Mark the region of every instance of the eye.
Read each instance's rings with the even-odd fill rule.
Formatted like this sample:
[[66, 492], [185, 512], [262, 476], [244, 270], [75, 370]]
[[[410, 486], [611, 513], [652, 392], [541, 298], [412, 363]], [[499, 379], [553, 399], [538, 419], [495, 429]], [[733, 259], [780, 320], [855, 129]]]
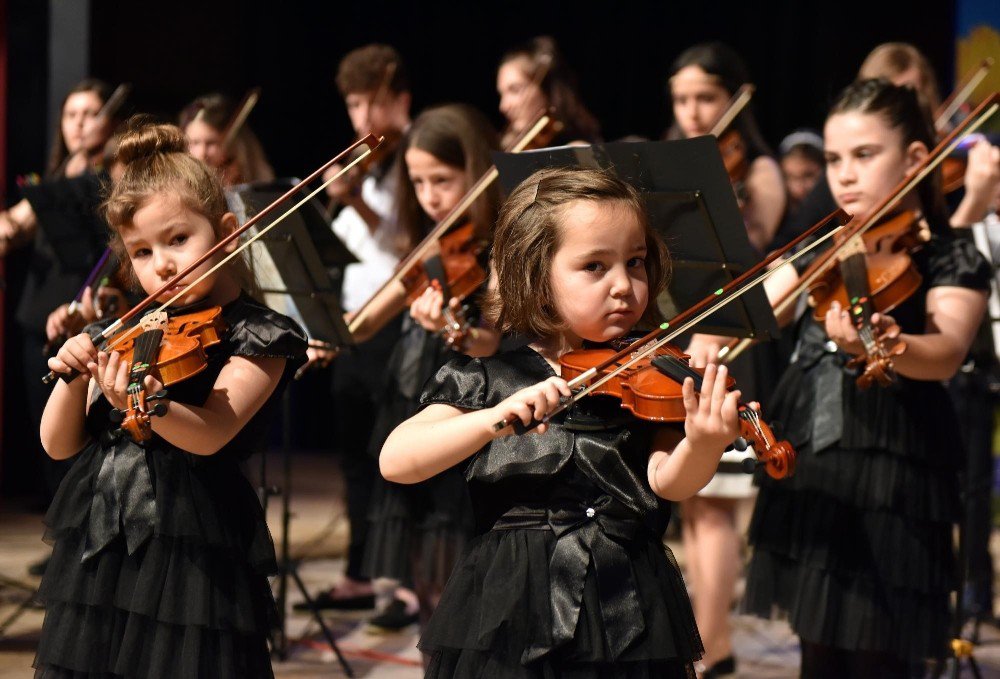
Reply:
[[645, 258], [638, 256], [629, 259], [626, 265], [630, 268], [643, 267], [645, 262]]
[[839, 157], [834, 155], [826, 155], [825, 160], [827, 166], [831, 166], [838, 162], [839, 162]]
[[185, 234], [178, 234], [171, 238], [170, 243], [172, 245], [182, 245], [188, 240], [188, 236]]
[[149, 256], [151, 252], [149, 248], [139, 248], [134, 250], [130, 257], [133, 259], [139, 259], [144, 258]]
[[597, 273], [605, 270], [604, 264], [600, 262], [596, 261], [586, 263], [583, 267], [585, 271]]

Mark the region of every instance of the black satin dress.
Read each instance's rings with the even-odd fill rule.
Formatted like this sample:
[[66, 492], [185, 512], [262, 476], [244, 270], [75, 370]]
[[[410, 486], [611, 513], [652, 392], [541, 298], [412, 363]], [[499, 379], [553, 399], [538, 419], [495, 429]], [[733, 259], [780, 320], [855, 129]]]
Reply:
[[[657, 497], [648, 486], [646, 472], [654, 427], [622, 417], [619, 405], [596, 396], [566, 418], [556, 418], [544, 435], [511, 436], [495, 440], [467, 461], [465, 471], [476, 519], [476, 536], [470, 541], [418, 646], [432, 657], [426, 676], [503, 679], [545, 677], [694, 677], [692, 665], [703, 652], [680, 570], [660, 539], [670, 518], [671, 504]], [[426, 386], [420, 402], [450, 404], [470, 411], [491, 407], [516, 391], [554, 375], [550, 365], [529, 346], [485, 359], [454, 358]]]
[[[798, 327], [798, 342], [792, 362], [780, 381], [768, 410], [799, 454], [795, 476], [777, 482], [763, 476], [749, 532], [754, 549], [747, 580], [745, 611], [766, 617], [782, 611], [802, 640], [852, 651], [878, 651], [913, 660], [944, 655], [950, 624], [949, 596], [956, 583], [951, 530], [959, 515], [957, 475], [964, 456], [955, 415], [942, 383], [901, 378], [890, 388], [857, 389], [854, 372], [845, 368], [847, 357], [826, 337], [824, 329], [807, 314]], [[989, 266], [970, 243], [936, 235], [913, 258], [924, 279], [921, 289], [891, 313], [905, 333], [923, 333], [926, 321], [925, 304], [928, 289], [943, 285], [988, 290]]]
[[46, 539], [55, 545], [39, 594], [47, 609], [35, 663], [36, 677], [99, 677], [213, 679], [273, 677], [266, 636], [277, 617], [266, 576], [277, 571], [273, 544], [255, 491], [240, 469], [240, 463], [266, 440], [268, 422], [286, 381], [305, 360], [305, 336], [293, 321], [244, 296], [222, 308], [228, 331], [221, 345], [209, 349], [208, 367], [201, 374], [169, 388], [169, 400], [199, 405], [205, 402], [224, 364], [232, 356], [287, 358], [282, 384], [237, 436], [213, 456], [196, 456], [170, 444], [155, 434], [145, 445], [112, 435], [109, 404], [99, 391], [85, 422], [92, 441], [77, 455], [46, 516]]

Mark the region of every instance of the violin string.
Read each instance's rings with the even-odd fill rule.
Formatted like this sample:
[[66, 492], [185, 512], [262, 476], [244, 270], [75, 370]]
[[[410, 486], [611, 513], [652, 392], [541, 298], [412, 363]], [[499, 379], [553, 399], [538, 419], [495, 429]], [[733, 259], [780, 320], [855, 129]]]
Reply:
[[[371, 147], [354, 159], [329, 179], [324, 181], [315, 189], [311, 191], [303, 198], [289, 209], [265, 227], [259, 229], [255, 235], [242, 242], [239, 246], [204, 273], [183, 288], [172, 297], [157, 308], [153, 312], [161, 312], [183, 296], [191, 289], [234, 258], [309, 201], [331, 184], [339, 179], [371, 153]], [[105, 350], [109, 351], [121, 342], [113, 340]]]

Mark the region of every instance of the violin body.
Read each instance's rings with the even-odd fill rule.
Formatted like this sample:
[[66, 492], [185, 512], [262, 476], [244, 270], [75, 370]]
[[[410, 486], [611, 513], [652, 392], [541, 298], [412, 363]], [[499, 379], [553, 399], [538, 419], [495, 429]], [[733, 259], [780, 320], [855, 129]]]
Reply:
[[[922, 279], [908, 252], [923, 242], [919, 224], [919, 214], [907, 210], [866, 231], [861, 237], [863, 245], [871, 300], [876, 311], [885, 313], [891, 311], [919, 289]], [[810, 301], [814, 308], [813, 315], [815, 320], [822, 322], [834, 301], [839, 302], [842, 308], [848, 309], [853, 306], [839, 266], [830, 266], [809, 288]], [[809, 270], [802, 277], [809, 275]]]
[[726, 171], [741, 203], [746, 202], [747, 197], [745, 184], [749, 171], [749, 164], [747, 160], [747, 150], [745, 142], [736, 128], [730, 128], [718, 138], [718, 145]]
[[[691, 376], [699, 389], [702, 371], [690, 367], [687, 354], [670, 344], [659, 347], [655, 355], [617, 373], [594, 388], [590, 393], [614, 397], [620, 401], [622, 407], [639, 419], [656, 422], [683, 422], [686, 418], [682, 389], [683, 377]], [[780, 479], [794, 473], [796, 453], [788, 442], [776, 440], [773, 433], [756, 410], [741, 404], [739, 410], [740, 436], [751, 444], [758, 459], [772, 478]], [[616, 351], [612, 348], [596, 348], [568, 352], [560, 358], [561, 376], [571, 382], [596, 366], [604, 364]], [[627, 356], [604, 367], [594, 379], [598, 380], [614, 372], [628, 360]], [[727, 390], [733, 390], [737, 385], [732, 377], [727, 377]], [[642, 351], [645, 347], [637, 347], [636, 352]]]
[[[486, 273], [477, 259], [485, 247], [485, 243], [477, 237], [472, 221], [453, 229], [439, 239], [439, 258], [447, 283], [448, 291], [447, 296], [463, 299], [479, 288], [486, 279]], [[421, 296], [435, 278], [428, 274], [428, 267], [423, 264], [416, 264], [400, 279], [407, 291], [406, 304], [411, 304]]]

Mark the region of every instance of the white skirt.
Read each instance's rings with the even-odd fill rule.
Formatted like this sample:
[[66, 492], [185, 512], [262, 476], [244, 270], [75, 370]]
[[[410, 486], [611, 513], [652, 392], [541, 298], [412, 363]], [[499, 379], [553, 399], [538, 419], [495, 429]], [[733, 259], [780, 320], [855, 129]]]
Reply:
[[[697, 495], [702, 497], [719, 498], [742, 499], [755, 497], [757, 491], [753, 483], [753, 474], [743, 472], [721, 471], [716, 473], [706, 486]], [[740, 464], [743, 460], [756, 458], [751, 445], [744, 451], [731, 450], [724, 452], [719, 464], [728, 463]]]

